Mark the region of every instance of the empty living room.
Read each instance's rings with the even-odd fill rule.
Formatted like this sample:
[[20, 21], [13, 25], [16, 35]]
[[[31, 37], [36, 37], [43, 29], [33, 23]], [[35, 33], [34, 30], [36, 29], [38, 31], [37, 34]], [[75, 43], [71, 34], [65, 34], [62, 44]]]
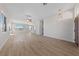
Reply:
[[79, 25], [78, 27], [79, 23], [79, 3], [0, 3], [0, 56], [79, 56]]

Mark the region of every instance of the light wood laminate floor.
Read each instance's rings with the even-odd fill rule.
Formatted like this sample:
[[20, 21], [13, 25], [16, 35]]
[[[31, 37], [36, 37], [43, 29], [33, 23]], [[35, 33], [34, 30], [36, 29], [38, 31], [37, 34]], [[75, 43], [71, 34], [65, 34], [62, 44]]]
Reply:
[[66, 56], [79, 55], [79, 48], [76, 47], [74, 43], [69, 42], [61, 40], [60, 40], [53, 38], [46, 37], [37, 35], [32, 33], [23, 31], [21, 32], [22, 31], [18, 31], [16, 32], [15, 33], [15, 34], [10, 36], [9, 40], [5, 43], [4, 47], [0, 50], [0, 55], [3, 56], [62, 56], [60, 55], [64, 56], [65, 55]]

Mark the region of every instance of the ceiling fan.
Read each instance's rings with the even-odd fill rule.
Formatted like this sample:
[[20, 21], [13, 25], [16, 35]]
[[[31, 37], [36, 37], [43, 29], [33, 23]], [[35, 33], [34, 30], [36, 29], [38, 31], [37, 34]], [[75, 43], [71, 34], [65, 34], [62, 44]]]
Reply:
[[46, 6], [47, 4], [48, 3], [43, 3], [43, 6]]

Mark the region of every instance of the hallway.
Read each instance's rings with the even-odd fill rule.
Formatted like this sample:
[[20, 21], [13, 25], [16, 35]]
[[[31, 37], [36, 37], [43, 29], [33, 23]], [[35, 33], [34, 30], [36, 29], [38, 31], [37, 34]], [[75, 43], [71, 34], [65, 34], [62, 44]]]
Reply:
[[15, 35], [10, 35], [10, 36], [9, 40], [5, 43], [4, 47], [1, 49], [0, 54], [0, 55], [5, 56], [3, 55], [8, 56], [6, 55], [11, 56], [11, 55], [14, 56], [27, 56], [25, 55], [31, 56], [36, 55], [41, 56], [39, 55], [45, 56], [50, 55], [50, 56], [54, 55], [58, 56], [56, 55], [79, 55], [79, 48], [75, 47], [76, 46], [72, 43], [66, 41], [60, 40], [53, 38], [46, 37], [37, 35], [33, 33], [24, 31], [17, 31], [13, 34]]

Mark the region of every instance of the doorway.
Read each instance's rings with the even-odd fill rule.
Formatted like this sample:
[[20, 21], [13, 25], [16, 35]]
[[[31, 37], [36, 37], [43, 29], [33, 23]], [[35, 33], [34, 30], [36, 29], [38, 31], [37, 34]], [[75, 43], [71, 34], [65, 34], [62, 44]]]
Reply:
[[79, 45], [79, 14], [75, 19], [74, 24], [75, 22], [75, 30], [74, 28], [75, 36], [75, 43], [78, 47]]

